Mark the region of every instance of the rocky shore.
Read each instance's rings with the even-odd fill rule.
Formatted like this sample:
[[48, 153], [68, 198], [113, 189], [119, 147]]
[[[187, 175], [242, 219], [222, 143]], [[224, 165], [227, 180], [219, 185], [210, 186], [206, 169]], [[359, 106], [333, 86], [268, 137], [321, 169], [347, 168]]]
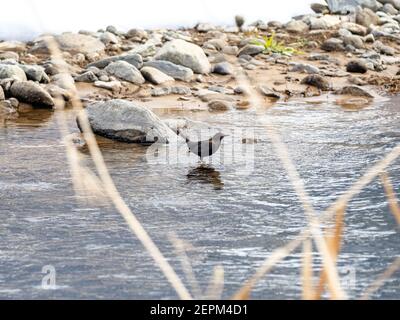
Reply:
[[[31, 106], [53, 108], [60, 97], [67, 105], [71, 97], [71, 90], [75, 85], [79, 95], [87, 108], [92, 127], [98, 134], [122, 141], [145, 143], [153, 142], [160, 138], [166, 141], [177, 128], [177, 123], [165, 125], [149, 110], [156, 108], [167, 108], [178, 107], [190, 110], [207, 110], [211, 112], [233, 112], [250, 108], [247, 90], [238, 83], [235, 76], [239, 70], [244, 70], [256, 90], [265, 97], [266, 104], [270, 105], [279, 100], [330, 95], [359, 107], [367, 105], [380, 96], [400, 92], [400, 0], [327, 0], [327, 5], [311, 4], [314, 13], [295, 17], [287, 23], [272, 21], [258, 21], [247, 24], [242, 17], [236, 16], [236, 25], [231, 27], [219, 27], [203, 22], [191, 29], [167, 30], [146, 30], [134, 29], [124, 32], [110, 26], [97, 32], [83, 31], [54, 36], [66, 63], [60, 69], [61, 62], [50, 55], [46, 34], [28, 43], [14, 41], [0, 42], [0, 118], [18, 117], [18, 113]], [[66, 68], [68, 72], [60, 72]]]

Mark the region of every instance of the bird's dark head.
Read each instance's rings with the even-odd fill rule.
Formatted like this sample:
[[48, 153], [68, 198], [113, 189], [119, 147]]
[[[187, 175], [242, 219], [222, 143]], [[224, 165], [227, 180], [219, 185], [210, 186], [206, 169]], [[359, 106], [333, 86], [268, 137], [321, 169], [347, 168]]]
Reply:
[[217, 133], [214, 137], [214, 139], [218, 141], [222, 141], [224, 138], [230, 136], [226, 134], [224, 134], [221, 132]]

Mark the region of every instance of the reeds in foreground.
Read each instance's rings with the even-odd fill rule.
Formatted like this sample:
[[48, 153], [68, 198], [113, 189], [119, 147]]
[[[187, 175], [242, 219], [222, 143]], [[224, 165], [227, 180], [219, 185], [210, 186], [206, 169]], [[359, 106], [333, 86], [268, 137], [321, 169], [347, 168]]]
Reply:
[[[396, 147], [379, 162], [368, 170], [351, 188], [340, 197], [323, 213], [316, 212], [311, 204], [309, 195], [286, 146], [272, 124], [272, 120], [268, 118], [263, 123], [276, 152], [304, 209], [305, 215], [308, 220], [308, 227], [304, 230], [292, 241], [271, 253], [257, 270], [254, 275], [250, 277], [232, 297], [232, 299], [250, 299], [252, 291], [259, 281], [264, 277], [284, 259], [302, 245], [303, 259], [301, 277], [303, 299], [321, 299], [326, 287], [330, 298], [337, 299], [346, 299], [347, 295], [341, 286], [336, 264], [338, 258], [340, 254], [346, 208], [348, 203], [400, 156], [400, 146]], [[134, 235], [140, 240], [144, 247], [181, 299], [192, 299], [192, 295], [136, 217], [124, 201], [115, 186], [107, 168], [75, 88], [71, 88], [72, 106], [79, 120], [84, 138], [88, 146], [91, 158], [95, 165], [96, 173], [81, 164], [78, 152], [70, 140], [65, 118], [60, 114], [60, 130], [65, 139], [66, 151], [69, 161], [72, 178], [76, 192], [84, 192], [84, 196], [88, 196], [100, 199], [106, 197], [123, 217]], [[182, 267], [195, 297], [199, 298], [220, 299], [224, 288], [224, 270], [222, 266], [216, 267], [207, 291], [203, 294], [194, 274], [190, 261], [186, 253], [184, 242], [173, 235], [171, 238], [177, 253], [181, 258]], [[237, 82], [248, 90], [251, 105], [256, 109], [264, 103], [260, 94], [254, 89], [246, 75], [238, 67]], [[383, 174], [382, 180], [392, 213], [400, 225], [400, 210], [393, 187], [387, 175]], [[400, 257], [377, 279], [361, 298], [368, 298], [382, 286], [386, 280], [394, 274], [400, 267]], [[318, 254], [322, 257], [323, 268], [319, 276], [318, 286], [314, 284], [313, 254]], [[48, 37], [47, 41], [53, 60], [62, 61], [62, 56], [56, 42], [52, 37]], [[319, 221], [335, 217], [335, 226], [330, 230], [324, 230]], [[61, 67], [66, 63], [60, 63], [61, 72], [69, 72], [66, 68]], [[318, 251], [313, 253], [313, 243]]]

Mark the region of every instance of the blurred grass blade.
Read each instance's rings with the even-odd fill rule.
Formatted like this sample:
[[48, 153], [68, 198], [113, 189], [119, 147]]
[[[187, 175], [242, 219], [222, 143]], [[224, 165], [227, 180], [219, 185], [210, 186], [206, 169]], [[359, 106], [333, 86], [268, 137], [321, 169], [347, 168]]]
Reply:
[[390, 208], [390, 209], [398, 224], [400, 227], [400, 207], [397, 200], [393, 186], [389, 177], [387, 173], [385, 172], [381, 174], [381, 178], [385, 191], [388, 201]]
[[313, 300], [315, 295], [314, 292], [313, 279], [312, 244], [312, 240], [307, 240], [303, 242], [303, 257], [302, 280], [302, 296], [303, 300]]

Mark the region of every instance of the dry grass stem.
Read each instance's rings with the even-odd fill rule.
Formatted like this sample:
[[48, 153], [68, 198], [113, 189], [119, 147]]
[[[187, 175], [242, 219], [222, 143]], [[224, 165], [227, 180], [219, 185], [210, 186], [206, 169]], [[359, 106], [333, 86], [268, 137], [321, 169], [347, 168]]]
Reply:
[[303, 242], [303, 257], [302, 280], [302, 294], [303, 300], [313, 300], [315, 295], [314, 291], [313, 278], [313, 269], [312, 246], [312, 240], [307, 240]]
[[224, 285], [224, 269], [222, 266], [218, 266], [214, 268], [213, 276], [206, 292], [205, 299], [208, 300], [220, 300], [222, 296]]
[[[336, 214], [335, 225], [330, 233], [326, 237], [329, 249], [336, 262], [341, 248], [342, 236], [343, 235], [344, 219], [346, 208], [341, 208], [343, 209], [338, 210]], [[326, 271], [323, 267], [323, 269], [320, 276], [319, 283], [316, 293], [316, 299], [321, 299], [327, 280], [327, 276]]]
[[[112, 179], [106, 166], [102, 155], [90, 126], [86, 113], [74, 87], [70, 91], [73, 97], [71, 100], [72, 107], [76, 112], [82, 131], [85, 140], [88, 146], [90, 154], [98, 173], [99, 177], [110, 200], [125, 220], [131, 230], [141, 242], [150, 255], [166, 277], [181, 299], [190, 300], [192, 297], [180, 279], [166, 259], [145, 230], [139, 221], [131, 211], [120, 195]], [[46, 41], [51, 54], [57, 61], [63, 61], [61, 53], [55, 40], [53, 37], [46, 37]], [[63, 73], [69, 73], [68, 69], [63, 67], [66, 63], [59, 63], [60, 69], [59, 71]]]
[[386, 172], [382, 173], [381, 178], [385, 191], [391, 211], [397, 222], [400, 227], [400, 207], [398, 203], [394, 189], [390, 179], [387, 173]]
[[398, 257], [387, 269], [383, 274], [379, 276], [365, 292], [360, 299], [361, 300], [368, 300], [372, 294], [379, 290], [390, 277], [396, 272], [400, 269], [400, 257]]
[[203, 295], [202, 291], [194, 273], [190, 260], [187, 254], [187, 244], [182, 240], [174, 233], [170, 235], [170, 239], [175, 249], [176, 255], [179, 257], [182, 268], [185, 274], [187, 280], [192, 290], [193, 295], [195, 299], [200, 299]]

